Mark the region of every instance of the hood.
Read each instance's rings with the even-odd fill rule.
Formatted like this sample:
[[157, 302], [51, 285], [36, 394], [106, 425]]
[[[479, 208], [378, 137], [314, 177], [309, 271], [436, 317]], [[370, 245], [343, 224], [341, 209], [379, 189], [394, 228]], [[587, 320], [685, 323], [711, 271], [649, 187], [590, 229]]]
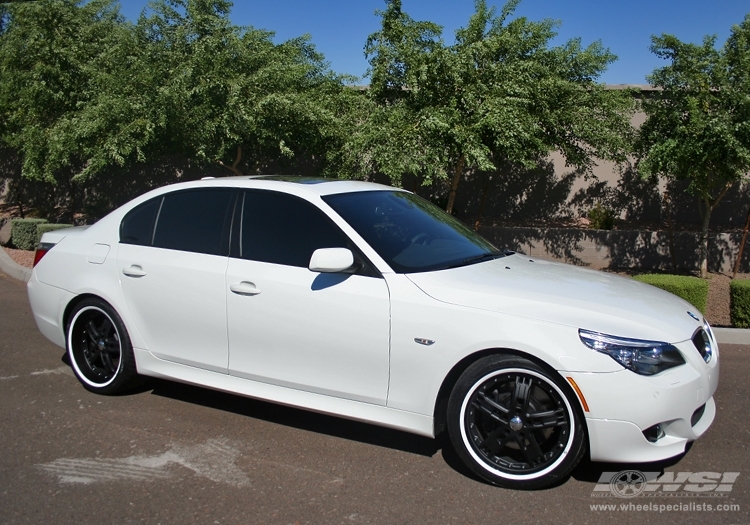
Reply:
[[[468, 266], [433, 272], [407, 274], [408, 278], [426, 294], [442, 302], [557, 323], [622, 337], [645, 339], [676, 343], [690, 339], [704, 320], [698, 309], [675, 295], [632, 279], [560, 263], [533, 259], [520, 253], [506, 257]], [[694, 320], [687, 311], [694, 313], [701, 321]]]

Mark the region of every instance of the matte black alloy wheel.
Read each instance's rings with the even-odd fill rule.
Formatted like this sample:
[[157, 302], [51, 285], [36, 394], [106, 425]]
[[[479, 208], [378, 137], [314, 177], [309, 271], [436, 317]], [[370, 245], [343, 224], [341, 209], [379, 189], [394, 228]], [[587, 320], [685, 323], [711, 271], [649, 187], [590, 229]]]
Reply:
[[79, 304], [72, 314], [67, 333], [67, 346], [73, 369], [79, 379], [86, 388], [92, 391], [105, 394], [114, 393], [131, 386], [136, 375], [135, 365], [129, 338], [120, 318], [108, 304], [98, 299], [88, 299]]
[[106, 385], [114, 378], [120, 366], [122, 351], [120, 336], [113, 322], [107, 314], [98, 308], [90, 307], [79, 312], [72, 329], [70, 343], [73, 354], [83, 376], [96, 385]]
[[524, 358], [507, 355], [494, 355], [479, 360], [467, 369], [456, 384], [448, 402], [448, 430], [455, 449], [466, 465], [479, 476], [497, 485], [518, 489], [534, 489], [551, 485], [568, 475], [585, 453], [583, 419], [575, 398], [567, 392], [568, 388], [555, 374]]
[[475, 453], [486, 463], [496, 469], [511, 474], [527, 474], [541, 471], [555, 463], [566, 450], [566, 446], [570, 440], [570, 422], [568, 410], [560, 393], [545, 380], [533, 375], [519, 371], [499, 373], [486, 379], [476, 387], [468, 399], [464, 411], [464, 429]]

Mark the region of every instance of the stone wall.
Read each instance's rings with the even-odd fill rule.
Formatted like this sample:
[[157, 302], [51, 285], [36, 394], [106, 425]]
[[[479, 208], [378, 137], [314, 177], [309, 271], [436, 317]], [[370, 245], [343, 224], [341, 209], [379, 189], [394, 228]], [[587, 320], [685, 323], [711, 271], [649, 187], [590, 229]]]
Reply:
[[[597, 269], [635, 269], [641, 271], [671, 271], [686, 272], [699, 271], [698, 232], [675, 232], [673, 241], [674, 247], [674, 265], [670, 250], [669, 232], [657, 231], [592, 230], [560, 228], [524, 228], [480, 227], [479, 232], [499, 248], [505, 248], [522, 252], [530, 256], [561, 261]], [[714, 233], [710, 234], [709, 257], [709, 272], [732, 273], [742, 235], [738, 233]], [[750, 240], [743, 251], [743, 258], [740, 272], [750, 272]]]

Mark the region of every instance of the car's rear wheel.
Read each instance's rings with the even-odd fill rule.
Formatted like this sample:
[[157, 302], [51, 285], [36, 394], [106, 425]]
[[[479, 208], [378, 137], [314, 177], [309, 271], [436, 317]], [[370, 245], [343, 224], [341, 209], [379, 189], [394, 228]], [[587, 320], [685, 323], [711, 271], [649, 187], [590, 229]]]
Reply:
[[581, 459], [585, 451], [585, 436], [580, 408], [560, 378], [529, 360], [511, 355], [493, 355], [481, 359], [469, 367], [458, 380], [451, 394], [448, 405], [448, 429], [452, 444], [463, 461], [474, 473], [493, 484], [513, 489], [538, 489], [554, 484], [567, 476]]
[[99, 299], [91, 298], [80, 301], [71, 314], [67, 329], [67, 349], [72, 367], [77, 377], [86, 389], [101, 394], [114, 394], [135, 386], [138, 378], [130, 339], [120, 317], [109, 304]]

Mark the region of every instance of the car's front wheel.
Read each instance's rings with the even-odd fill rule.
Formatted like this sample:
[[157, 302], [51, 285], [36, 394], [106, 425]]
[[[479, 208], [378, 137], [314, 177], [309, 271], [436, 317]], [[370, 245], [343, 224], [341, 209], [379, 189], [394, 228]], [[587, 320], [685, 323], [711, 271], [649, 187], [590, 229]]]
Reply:
[[91, 298], [80, 301], [71, 314], [67, 329], [67, 350], [74, 373], [86, 389], [99, 394], [114, 394], [132, 387], [137, 383], [136, 367], [129, 336], [120, 317], [108, 303], [96, 298]]
[[517, 489], [536, 489], [551, 485], [567, 477], [585, 453], [585, 436], [581, 412], [576, 401], [559, 378], [531, 361], [514, 355], [493, 355], [481, 359], [473, 364], [461, 375], [450, 396], [448, 406], [448, 429], [452, 444], [463, 461], [475, 474], [496, 485]]

